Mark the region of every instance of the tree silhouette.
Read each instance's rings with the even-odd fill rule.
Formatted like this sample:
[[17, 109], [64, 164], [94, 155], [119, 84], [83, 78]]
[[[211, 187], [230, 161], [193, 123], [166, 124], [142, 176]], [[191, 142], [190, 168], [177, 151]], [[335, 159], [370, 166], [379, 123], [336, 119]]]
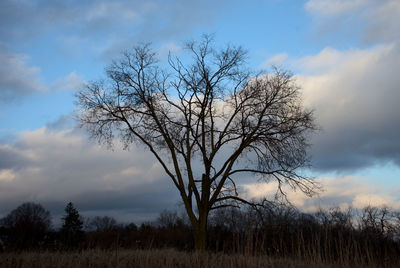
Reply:
[[186, 49], [192, 57], [192, 63], [187, 63], [187, 58], [169, 57], [169, 72], [162, 70], [157, 63], [156, 53], [152, 51], [149, 45], [139, 45], [130, 52], [124, 53], [122, 59], [115, 61], [107, 70], [107, 79], [90, 83], [76, 95], [81, 109], [80, 123], [88, 129], [94, 138], [111, 145], [118, 136], [127, 148], [132, 142], [137, 142], [145, 146], [155, 157], [178, 190], [193, 228], [196, 249], [204, 250], [206, 246], [206, 231], [209, 212], [214, 209], [229, 206], [236, 206], [242, 203], [253, 204], [239, 195], [236, 181], [245, 176], [253, 175], [259, 179], [267, 181], [274, 180], [278, 182], [277, 192], [284, 193], [282, 185], [287, 184], [311, 195], [315, 186], [312, 180], [300, 174], [298, 170], [307, 165], [308, 161], [306, 152], [308, 132], [315, 130], [312, 112], [302, 108], [299, 89], [290, 73], [276, 69], [270, 74], [253, 75], [245, 66], [246, 52], [240, 47], [228, 46], [220, 51], [212, 46], [212, 38], [206, 35], [200, 43], [191, 42], [186, 45]]
[[51, 220], [50, 212], [44, 209], [42, 205], [31, 202], [27, 202], [19, 206], [8, 214], [7, 216], [0, 220], [0, 225], [7, 229], [9, 234], [7, 239], [13, 248], [14, 247], [20, 249], [31, 248], [40, 246], [44, 241], [46, 233], [50, 230]]
[[66, 206], [65, 211], [66, 215], [62, 218], [63, 224], [61, 230], [60, 230], [62, 237], [64, 243], [67, 248], [73, 248], [77, 246], [81, 240], [83, 236], [83, 222], [82, 218], [77, 210], [70, 201]]
[[88, 222], [87, 224], [89, 229], [97, 232], [101, 232], [110, 231], [116, 228], [117, 226], [117, 221], [112, 217], [106, 216], [100, 217], [102, 216], [96, 216], [88, 220]]

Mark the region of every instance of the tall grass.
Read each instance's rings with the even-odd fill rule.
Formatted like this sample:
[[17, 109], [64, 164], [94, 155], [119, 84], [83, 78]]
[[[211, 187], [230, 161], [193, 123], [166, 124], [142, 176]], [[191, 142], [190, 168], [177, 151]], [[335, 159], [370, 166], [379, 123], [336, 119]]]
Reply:
[[[307, 259], [287, 257], [255, 256], [251, 255], [235, 254], [188, 252], [179, 251], [172, 249], [159, 249], [157, 250], [88, 250], [77, 252], [33, 252], [5, 253], [0, 256], [0, 267], [16, 268], [23, 267], [41, 268], [50, 267], [63, 267], [67, 268], [71, 267], [138, 267], [142, 268], [165, 267], [177, 268], [182, 267], [204, 268], [208, 267], [227, 268], [239, 267], [237, 268], [254, 267], [304, 267], [308, 268], [315, 267], [354, 267], [353, 265], [336, 262], [327, 263], [317, 259]], [[383, 266], [370, 264], [356, 267], [396, 267], [396, 264], [388, 264]]]
[[373, 252], [370, 244], [363, 247], [355, 240], [348, 238], [338, 238], [332, 246], [337, 249], [333, 250], [330, 245], [333, 241], [322, 241], [320, 236], [310, 237], [301, 233], [297, 234], [290, 241], [280, 241], [281, 245], [291, 243], [293, 248], [286, 252], [263, 252], [263, 247], [268, 241], [257, 240], [257, 232], [249, 232], [243, 237], [236, 237], [234, 250], [224, 251], [210, 251], [205, 252], [185, 251], [170, 248], [152, 249], [125, 249], [115, 246], [106, 250], [98, 249], [88, 249], [77, 251], [11, 251], [0, 254], [0, 267], [14, 268], [19, 267], [126, 267], [139, 267], [143, 268], [150, 267], [216, 267], [220, 268], [245, 267], [339, 267], [400, 267], [400, 257], [389, 253], [387, 258], [382, 258], [379, 252]]

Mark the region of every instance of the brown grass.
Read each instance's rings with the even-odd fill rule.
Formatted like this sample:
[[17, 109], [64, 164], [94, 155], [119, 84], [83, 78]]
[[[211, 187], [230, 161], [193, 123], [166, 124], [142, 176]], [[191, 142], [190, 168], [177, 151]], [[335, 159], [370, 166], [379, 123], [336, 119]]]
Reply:
[[[196, 268], [215, 267], [219, 268], [246, 267], [305, 267], [309, 268], [314, 267], [367, 267], [364, 265], [354, 266], [354, 264], [338, 263], [323, 263], [321, 260], [271, 257], [270, 256], [232, 255], [217, 253], [212, 253], [184, 252], [171, 249], [162, 249], [158, 250], [111, 250], [107, 251], [99, 250], [87, 250], [79, 252], [9, 252], [0, 254], [0, 267], [7, 267], [11, 268], [18, 267], [90, 267], [138, 267], [142, 268], [159, 267], [191, 267]], [[368, 267], [398, 267], [398, 264], [388, 262], [386, 265], [371, 265]]]

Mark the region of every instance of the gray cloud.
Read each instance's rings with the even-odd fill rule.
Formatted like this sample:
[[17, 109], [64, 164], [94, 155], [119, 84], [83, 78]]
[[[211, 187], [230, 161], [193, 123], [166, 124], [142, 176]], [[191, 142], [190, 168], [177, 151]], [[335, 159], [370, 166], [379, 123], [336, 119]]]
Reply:
[[400, 166], [400, 142], [398, 138], [400, 131], [400, 111], [397, 106], [400, 95], [398, 71], [400, 67], [400, 43], [391, 43], [391, 44], [376, 46], [371, 49], [342, 51], [326, 48], [317, 55], [300, 59], [297, 63], [303, 71], [303, 74], [298, 76], [299, 82], [303, 86], [307, 105], [314, 108], [316, 117], [323, 130], [311, 139], [313, 143], [312, 151], [314, 167], [321, 170], [333, 170], [341, 172], [371, 166], [388, 162], [393, 162]]
[[5, 169], [19, 169], [26, 166], [30, 163], [29, 157], [24, 155], [15, 148], [13, 146], [5, 144], [0, 144], [0, 170]]
[[40, 68], [28, 65], [28, 56], [20, 54], [11, 53], [0, 41], [0, 63], [1, 61], [0, 70], [0, 102], [7, 102], [11, 100], [15, 100], [22, 96], [35, 92], [39, 92], [45, 90], [46, 88], [40, 80], [39, 76], [40, 72]]
[[398, 40], [400, 39], [400, 2], [397, 0], [356, 0], [352, 1], [342, 0], [309, 0], [305, 5], [306, 9], [315, 17], [318, 23], [319, 34], [337, 32], [345, 33], [349, 37], [357, 36], [367, 43]]
[[355, 49], [344, 51], [340, 51], [327, 47], [317, 55], [301, 58], [296, 64], [303, 74], [299, 76], [306, 92], [306, 100], [310, 106], [316, 108], [316, 115], [324, 130], [313, 138], [314, 147], [312, 151], [315, 168], [322, 170], [332, 170], [343, 172], [390, 162], [400, 165], [400, 143], [397, 137], [400, 130], [400, 114], [397, 101], [400, 97], [398, 69], [400, 68], [400, 2], [396, 0], [385, 0], [381, 1], [367, 0], [346, 1], [342, 0], [309, 0], [304, 6], [316, 19], [320, 34], [327, 36], [338, 33], [352, 38], [356, 37], [366, 44], [382, 44], [368, 49]]
[[[65, 38], [77, 40], [84, 38], [104, 38], [114, 43], [114, 40], [124, 40], [128, 43], [132, 38], [149, 41], [170, 39], [190, 30], [200, 24], [209, 24], [218, 14], [218, 9], [227, 0], [207, 1], [187, 1], [181, 0], [165, 2], [160, 0], [144, 1], [124, 1], [120, 0], [114, 1], [79, 1], [75, 0], [63, 1], [48, 1], [44, 0], [22, 1], [5, 0], [0, 2], [0, 38], [4, 40], [34, 37], [51, 32], [58, 35], [62, 32], [71, 34]], [[69, 29], [67, 31], [59, 31], [63, 29]], [[94, 42], [99, 40], [91, 40]]]
[[95, 29], [106, 28], [112, 27], [124, 21], [132, 21], [138, 16], [136, 11], [142, 6], [139, 1], [115, 1], [111, 2], [107, 1], [54, 1], [41, 0], [27, 1], [16, 1], [6, 0], [1, 2], [0, 7], [1, 24], [0, 33], [3, 38], [25, 38], [31, 36], [42, 34], [57, 27], [71, 27], [83, 32], [89, 32]]
[[108, 150], [96, 144], [87, 144], [87, 138], [78, 131], [72, 129], [56, 130], [49, 128], [43, 128], [32, 131], [28, 131], [20, 133], [14, 145], [1, 145], [0, 150], [0, 159], [8, 159], [0, 163], [0, 216], [4, 215], [23, 202], [30, 201], [40, 202], [52, 212], [56, 221], [62, 213], [67, 202], [73, 201], [84, 215], [106, 215], [110, 212], [119, 219], [125, 221], [135, 221], [148, 220], [166, 208], [174, 208], [179, 200], [179, 196], [160, 166], [156, 163], [151, 154], [135, 147], [130, 151], [122, 151], [117, 144], [113, 152]]
[[[52, 40], [51, 45], [56, 51], [65, 56], [74, 58], [78, 60], [89, 57], [91, 61], [103, 61], [107, 62], [119, 56], [121, 51], [131, 48], [132, 44], [140, 42], [152, 42], [157, 46], [175, 48], [175, 42], [187, 37], [201, 25], [210, 25], [224, 9], [220, 8], [229, 2], [225, 0], [209, 1], [188, 1], [184, 0], [166, 1], [157, 0], [145, 1], [126, 1], [122, 0], [110, 1], [103, 0], [99, 1], [90, 0], [86, 1], [71, 0], [65, 1], [34, 0], [30, 1], [19, 1], [5, 0], [0, 2], [0, 42], [6, 43], [11, 48], [17, 43], [19, 48], [26, 49], [26, 44], [32, 44], [32, 40]], [[72, 84], [82, 80], [72, 72], [69, 77], [65, 77]], [[40, 84], [34, 78], [32, 86], [37, 89]], [[31, 73], [39, 70], [30, 68]], [[57, 83], [49, 86], [61, 86]], [[13, 82], [12, 87], [18, 87]], [[24, 85], [24, 80], [19, 83]], [[21, 86], [17, 88], [27, 88]]]
[[[114, 151], [107, 150], [99, 145], [87, 143], [87, 137], [78, 130], [46, 127], [39, 129], [20, 133], [14, 145], [1, 145], [0, 150], [0, 159], [11, 159], [7, 162], [0, 163], [0, 218], [25, 201], [39, 202], [52, 212], [54, 225], [58, 227], [67, 202], [72, 201], [84, 217], [102, 216], [106, 215], [114, 217], [123, 222], [140, 222], [152, 220], [164, 209], [175, 209], [182, 210], [178, 193], [160, 166], [154, 159], [151, 154], [133, 146], [130, 151], [122, 151], [117, 144]], [[322, 178], [317, 180], [327, 189], [318, 197], [311, 200], [299, 191], [295, 192], [288, 190], [288, 198], [298, 207], [307, 211], [314, 211], [320, 206], [324, 207], [339, 206], [344, 207], [350, 205], [360, 208], [367, 204], [382, 205], [386, 204], [395, 208], [400, 208], [399, 202], [395, 197], [399, 193], [398, 189], [391, 193], [370, 184], [362, 178], [348, 177], [339, 178]], [[273, 195], [276, 191], [276, 182], [254, 184], [254, 180], [239, 180], [239, 185], [243, 194], [251, 198]]]
[[54, 121], [49, 122], [46, 124], [46, 128], [49, 131], [55, 132], [60, 131], [67, 129], [72, 129], [70, 130], [76, 133], [77, 133], [82, 130], [74, 128], [76, 124], [76, 117], [73, 112], [72, 114], [68, 114], [62, 115]]

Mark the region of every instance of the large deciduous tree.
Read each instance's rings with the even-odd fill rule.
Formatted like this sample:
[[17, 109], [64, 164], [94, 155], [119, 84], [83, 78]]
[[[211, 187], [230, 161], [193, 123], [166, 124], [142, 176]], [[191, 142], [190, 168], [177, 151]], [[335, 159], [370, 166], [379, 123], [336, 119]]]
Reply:
[[194, 233], [195, 247], [201, 250], [206, 247], [206, 231], [209, 212], [214, 209], [241, 203], [253, 204], [239, 195], [235, 181], [244, 176], [253, 176], [259, 179], [269, 181], [274, 178], [278, 183], [278, 191], [283, 192], [282, 185], [287, 184], [308, 194], [313, 193], [313, 183], [311, 179], [301, 175], [298, 170], [307, 165], [308, 159], [306, 154], [308, 133], [315, 129], [312, 112], [302, 107], [299, 89], [289, 72], [276, 69], [270, 74], [264, 73], [254, 75], [245, 67], [246, 53], [241, 47], [226, 46], [222, 49], [216, 49], [211, 38], [205, 36], [201, 42], [190, 42], [185, 46], [192, 58], [169, 56], [167, 72], [161, 68], [156, 56], [149, 45], [139, 45], [130, 52], [125, 52], [122, 58], [114, 62], [106, 69], [107, 79], [89, 83], [77, 95], [81, 122], [97, 140], [111, 144], [117, 137], [127, 146], [133, 142], [137, 142], [145, 147], [154, 155], [178, 190], [192, 225]]

